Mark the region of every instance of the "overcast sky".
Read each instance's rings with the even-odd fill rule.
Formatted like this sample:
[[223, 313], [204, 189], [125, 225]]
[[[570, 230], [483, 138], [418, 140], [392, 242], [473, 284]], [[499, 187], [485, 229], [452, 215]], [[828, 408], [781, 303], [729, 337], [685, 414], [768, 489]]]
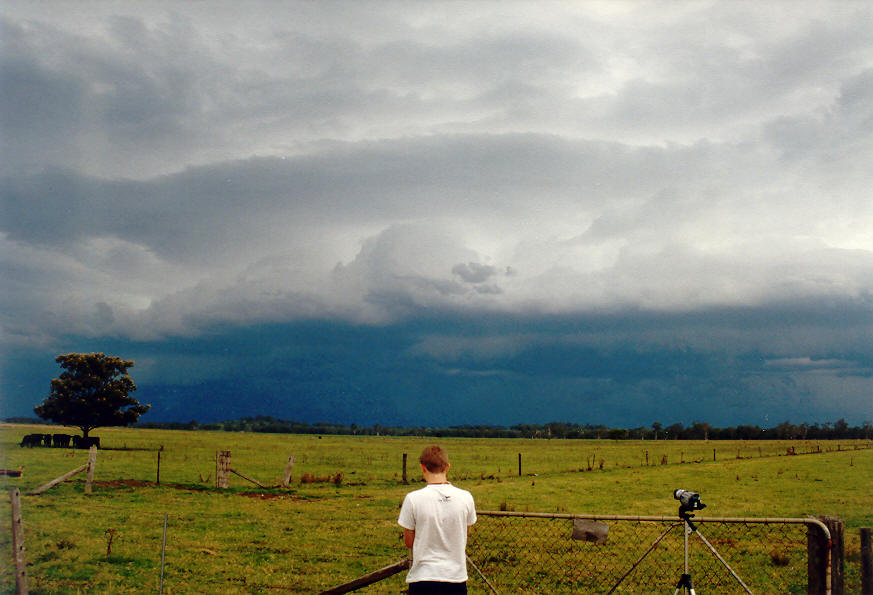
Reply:
[[700, 419], [718, 425], [873, 420], [873, 6], [868, 2], [615, 2], [462, 2], [5, 2], [0, 13], [0, 160], [2, 291], [2, 415], [31, 415], [59, 370], [52, 358], [67, 351], [102, 351], [137, 361], [132, 373], [153, 419], [211, 419], [258, 413], [298, 419], [432, 425], [569, 421], [627, 426]]

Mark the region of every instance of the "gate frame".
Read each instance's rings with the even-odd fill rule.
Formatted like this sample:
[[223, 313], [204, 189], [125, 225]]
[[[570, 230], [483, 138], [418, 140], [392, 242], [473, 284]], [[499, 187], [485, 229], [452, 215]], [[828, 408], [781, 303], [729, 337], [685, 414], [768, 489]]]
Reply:
[[[751, 517], [695, 517], [695, 523], [705, 523], [764, 524], [801, 524], [807, 526], [815, 526], [821, 531], [827, 542], [826, 555], [825, 590], [826, 595], [832, 595], [832, 536], [830, 530], [824, 522], [815, 518], [773, 518]], [[627, 521], [650, 522], [677, 522], [677, 517], [671, 516], [643, 516], [588, 514], [523, 512], [509, 511], [477, 511], [477, 516], [566, 519], [572, 520], [579, 519], [595, 521]]]

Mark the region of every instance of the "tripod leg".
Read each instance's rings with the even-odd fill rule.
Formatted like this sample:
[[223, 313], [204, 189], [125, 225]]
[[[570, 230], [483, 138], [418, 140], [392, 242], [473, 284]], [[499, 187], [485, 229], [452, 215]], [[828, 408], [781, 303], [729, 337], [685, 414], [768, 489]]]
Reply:
[[752, 592], [739, 576], [722, 557], [704, 536], [695, 528], [693, 531], [703, 542], [715, 556], [724, 566], [745, 591], [748, 595], [753, 595]]
[[695, 595], [695, 592], [690, 574], [683, 574], [678, 582], [675, 590], [673, 595], [679, 595], [680, 591], [684, 589], [687, 594], [691, 595]]
[[607, 595], [611, 595], [616, 590], [626, 577], [630, 575], [635, 569], [664, 538], [671, 531], [676, 527], [680, 525], [674, 524], [669, 527], [653, 542], [649, 548], [632, 566], [618, 581], [610, 590]]

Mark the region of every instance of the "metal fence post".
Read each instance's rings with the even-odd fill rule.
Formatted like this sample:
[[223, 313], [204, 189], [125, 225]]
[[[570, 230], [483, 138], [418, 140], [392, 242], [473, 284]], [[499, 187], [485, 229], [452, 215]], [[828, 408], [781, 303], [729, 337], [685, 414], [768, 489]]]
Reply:
[[168, 515], [169, 514], [165, 513], [163, 523], [163, 531], [161, 551], [160, 578], [159, 594], [163, 595], [164, 579], [165, 557], [166, 547], [167, 527]]
[[26, 564], [23, 535], [23, 529], [19, 487], [10, 489], [10, 495], [12, 519], [12, 540], [16, 581], [16, 595], [28, 594], [27, 583]]

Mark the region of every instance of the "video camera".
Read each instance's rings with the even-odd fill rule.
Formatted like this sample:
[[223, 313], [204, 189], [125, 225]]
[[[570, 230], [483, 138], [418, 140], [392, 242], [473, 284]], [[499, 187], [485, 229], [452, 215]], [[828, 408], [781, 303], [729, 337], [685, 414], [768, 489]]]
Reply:
[[674, 498], [680, 502], [680, 512], [687, 512], [704, 509], [707, 505], [701, 502], [699, 494], [689, 491], [681, 489], [676, 489], [673, 494]]

